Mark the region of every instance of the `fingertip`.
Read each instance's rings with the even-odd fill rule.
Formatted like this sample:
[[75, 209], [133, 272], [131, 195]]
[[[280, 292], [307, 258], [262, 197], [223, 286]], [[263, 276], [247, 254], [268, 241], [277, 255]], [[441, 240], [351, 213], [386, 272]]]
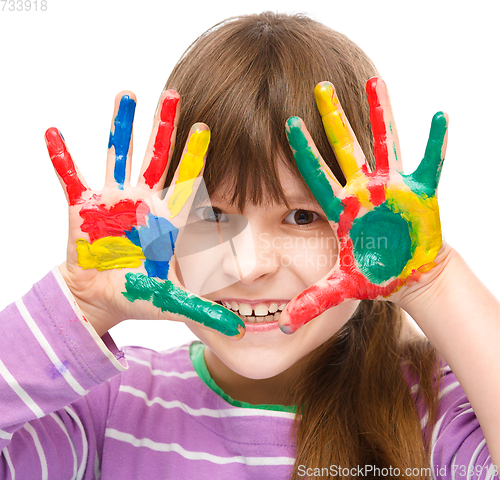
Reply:
[[187, 153], [203, 158], [207, 152], [210, 141], [211, 135], [210, 129], [206, 124], [202, 123], [196, 123], [192, 126], [190, 135], [188, 140]]
[[316, 86], [314, 91], [316, 103], [321, 116], [323, 117], [329, 114], [338, 109], [336, 106], [336, 102], [335, 100], [336, 94], [334, 86], [329, 82], [322, 82], [317, 85]]
[[385, 85], [385, 83], [382, 78], [381, 78], [377, 76], [373, 76], [368, 79], [366, 83], [366, 89], [377, 89], [375, 88], [379, 85]]
[[288, 335], [295, 333], [296, 330], [293, 329], [291, 325], [285, 324], [284, 325], [280, 325], [280, 328], [282, 332]]
[[436, 126], [440, 126], [443, 128], [447, 128], [448, 126], [449, 121], [449, 117], [446, 112], [440, 111], [436, 113], [435, 113], [433, 117], [432, 121]]
[[278, 322], [279, 327], [282, 332], [288, 335], [295, 333], [297, 329], [292, 326], [292, 323], [286, 307], [281, 313]]
[[430, 139], [435, 140], [433, 141], [443, 142], [447, 135], [449, 119], [448, 115], [444, 111], [440, 111], [433, 115], [431, 126]]
[[315, 87], [314, 91], [315, 95], [318, 94], [328, 94], [330, 95], [335, 94], [335, 89], [332, 83], [328, 81], [323, 81], [318, 83]]
[[286, 125], [288, 129], [302, 128], [303, 122], [301, 118], [297, 116], [292, 116], [286, 121]]
[[304, 123], [301, 118], [295, 116], [288, 119], [286, 125], [286, 132], [289, 144], [291, 148], [294, 153], [298, 151], [308, 147], [309, 143], [305, 132], [307, 131], [305, 127]]
[[235, 336], [231, 337], [234, 341], [239, 341], [245, 336], [246, 330], [243, 324], [237, 327], [237, 329], [238, 333]]
[[181, 98], [179, 93], [173, 89], [163, 90], [160, 100], [162, 101], [167, 98], [171, 98], [172, 99], [176, 98], [179, 99]]
[[46, 130], [44, 137], [45, 136], [46, 143], [47, 142], [51, 140], [57, 139], [59, 136], [64, 142], [64, 137], [63, 137], [61, 132], [55, 127], [51, 127]]
[[50, 127], [52, 128], [47, 129], [44, 136], [46, 145], [48, 151], [52, 161], [54, 162], [54, 156], [59, 154], [65, 150], [65, 141], [63, 136], [61, 132], [55, 127]]
[[175, 119], [178, 115], [180, 107], [180, 95], [176, 92], [172, 90], [168, 90], [163, 92], [160, 100], [161, 109], [160, 107], [160, 120], [163, 122], [168, 122], [174, 124]]
[[379, 77], [375, 76], [368, 79], [366, 83], [366, 92], [370, 107], [372, 108], [380, 106], [383, 102], [381, 100], [381, 93], [384, 100], [387, 93], [387, 88], [385, 82]]
[[192, 130], [193, 132], [200, 131], [210, 131], [210, 128], [205, 123], [201, 122], [197, 122], [192, 126]]
[[132, 91], [128, 90], [123, 90], [117, 94], [115, 98], [115, 102], [116, 104], [120, 104], [123, 98], [124, 100], [128, 102], [132, 101], [137, 104], [137, 98], [135, 94]]

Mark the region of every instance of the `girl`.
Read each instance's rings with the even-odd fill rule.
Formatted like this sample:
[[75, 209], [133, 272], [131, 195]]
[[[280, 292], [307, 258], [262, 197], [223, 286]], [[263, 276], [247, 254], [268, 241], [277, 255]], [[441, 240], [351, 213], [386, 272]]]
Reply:
[[[58, 130], [46, 131], [49, 153], [70, 205], [67, 260], [3, 312], [0, 353], [2, 381], [2, 478], [264, 478], [345, 477], [490, 478], [496, 475], [495, 462], [500, 461], [500, 421], [495, 407], [500, 396], [496, 340], [500, 340], [500, 306], [451, 247], [442, 243], [436, 192], [446, 144], [447, 116], [435, 115], [423, 161], [414, 173], [404, 176], [395, 127], [385, 87], [369, 59], [347, 38], [305, 17], [265, 14], [228, 20], [202, 35], [188, 50], [174, 70], [161, 97], [152, 134], [136, 188], [130, 186], [131, 134], [136, 98], [128, 91], [117, 96], [110, 136], [105, 188], [98, 192], [90, 189], [77, 169]], [[202, 342], [161, 353], [135, 348], [118, 351], [107, 330], [127, 318], [153, 318], [185, 321]], [[430, 341], [414, 333], [401, 311], [402, 307], [415, 319]]]

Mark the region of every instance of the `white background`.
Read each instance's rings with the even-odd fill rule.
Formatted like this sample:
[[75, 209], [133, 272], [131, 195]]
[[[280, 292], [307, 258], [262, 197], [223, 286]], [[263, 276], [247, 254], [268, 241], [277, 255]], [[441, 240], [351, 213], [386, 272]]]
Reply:
[[[500, 156], [498, 150], [500, 123], [498, 85], [498, 56], [500, 41], [496, 3], [488, 0], [469, 2], [442, 0], [410, 2], [382, 0], [352, 0], [319, 2], [258, 0], [247, 2], [150, 1], [146, 0], [80, 1], [47, 0], [47, 11], [8, 11], [9, 3], [0, 2], [0, 53], [0, 207], [1, 215], [0, 258], [0, 309], [12, 302], [53, 267], [65, 260], [67, 211], [64, 197], [47, 155], [43, 135], [48, 127], [57, 126], [63, 133], [75, 160], [92, 188], [102, 186], [114, 95], [125, 88], [134, 91], [139, 99], [134, 130], [135, 169], [136, 175], [150, 132], [154, 110], [165, 81], [180, 55], [203, 31], [227, 17], [266, 10], [305, 13], [352, 38], [370, 55], [389, 86], [407, 173], [414, 169], [422, 157], [432, 115], [439, 110], [447, 111], [451, 117], [448, 152], [439, 191], [442, 224], [446, 240], [461, 253], [484, 283], [500, 298], [498, 244]], [[184, 325], [171, 322], [126, 321], [111, 331], [118, 345], [133, 344], [162, 349], [194, 338]]]

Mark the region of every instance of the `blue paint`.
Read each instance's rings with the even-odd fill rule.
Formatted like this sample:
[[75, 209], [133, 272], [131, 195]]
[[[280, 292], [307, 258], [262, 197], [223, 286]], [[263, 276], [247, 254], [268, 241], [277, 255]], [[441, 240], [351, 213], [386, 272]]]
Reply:
[[149, 277], [155, 277], [166, 280], [168, 276], [169, 263], [174, 251], [175, 244], [179, 230], [166, 219], [162, 217], [148, 215], [146, 218], [147, 224], [138, 228], [133, 228], [125, 233], [128, 239], [136, 245], [141, 247], [146, 258], [144, 265]]
[[130, 143], [135, 112], [136, 102], [127, 95], [124, 95], [120, 101], [119, 109], [114, 121], [114, 133], [110, 133], [108, 148], [115, 147], [115, 161], [114, 178], [122, 191], [125, 179], [127, 154], [128, 154]]

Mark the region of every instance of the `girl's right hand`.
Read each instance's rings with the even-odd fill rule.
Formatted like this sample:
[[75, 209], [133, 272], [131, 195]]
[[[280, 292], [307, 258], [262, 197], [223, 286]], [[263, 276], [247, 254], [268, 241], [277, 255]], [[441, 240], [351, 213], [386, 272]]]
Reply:
[[207, 126], [199, 123], [194, 125], [190, 133], [177, 171], [164, 199], [159, 198], [166, 176], [166, 168], [173, 149], [180, 104], [179, 95], [173, 91], [165, 91], [162, 96], [138, 182], [134, 188], [130, 186], [132, 146], [132, 128], [136, 103], [135, 94], [123, 91], [116, 98], [107, 156], [106, 178], [104, 188], [100, 191], [90, 189], [71, 158], [61, 134], [56, 128], [49, 128], [45, 135], [48, 151], [69, 203], [69, 235], [66, 261], [60, 266], [60, 270], [84, 315], [100, 336], [125, 319], [165, 319], [181, 321], [191, 320], [229, 336], [240, 338], [244, 333], [244, 324], [239, 317], [220, 305], [197, 296], [185, 290], [177, 277], [173, 263], [174, 246], [180, 228], [185, 225], [195, 193], [201, 181], [210, 132]]

